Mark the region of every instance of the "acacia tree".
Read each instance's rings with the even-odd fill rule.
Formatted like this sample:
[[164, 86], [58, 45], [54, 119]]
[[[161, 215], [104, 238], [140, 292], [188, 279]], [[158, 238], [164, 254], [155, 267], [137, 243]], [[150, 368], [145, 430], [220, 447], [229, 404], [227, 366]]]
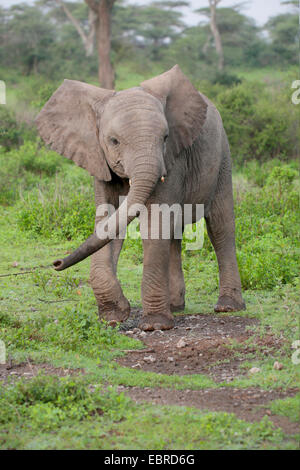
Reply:
[[74, 27], [78, 34], [81, 40], [85, 50], [86, 57], [89, 57], [93, 55], [96, 30], [96, 22], [97, 18], [93, 10], [88, 7], [88, 13], [87, 15], [85, 5], [75, 1], [71, 2], [63, 0], [37, 0], [35, 4], [42, 7], [50, 8], [50, 17], [60, 22], [62, 18], [59, 12], [62, 11], [67, 18]]
[[24, 4], [15, 5], [6, 10], [1, 9], [0, 28], [0, 55], [5, 65], [15, 67], [16, 64], [21, 65], [24, 74], [38, 73], [40, 70], [40, 64], [48, 60], [49, 51], [55, 40], [55, 29], [51, 23], [47, 20], [40, 9], [23, 3]]
[[182, 13], [176, 9], [182, 6], [188, 6], [188, 2], [184, 1], [171, 1], [166, 0], [162, 1], [153, 1], [148, 4], [133, 7], [135, 11], [133, 15], [136, 23], [132, 25], [132, 30], [137, 42], [141, 44], [150, 51], [151, 58], [156, 61], [161, 59], [161, 53], [166, 45], [174, 40], [186, 27], [182, 20]]
[[75, 28], [79, 35], [81, 39], [85, 49], [86, 55], [88, 57], [92, 55], [94, 48], [94, 40], [96, 29], [96, 25], [97, 17], [94, 11], [89, 7], [88, 20], [88, 32], [85, 31], [78, 20], [72, 13], [71, 11], [63, 0], [54, 0], [62, 9]]
[[222, 0], [209, 0], [210, 12], [211, 12], [210, 17], [210, 27], [214, 38], [216, 50], [219, 58], [218, 63], [218, 68], [221, 72], [224, 68], [224, 56], [222, 42], [220, 33], [217, 24], [216, 15], [217, 6], [220, 2]]
[[217, 5], [223, 0], [208, 0], [209, 4], [209, 9], [205, 8], [196, 10], [196, 12], [207, 15], [210, 20], [210, 26], [211, 32], [213, 36], [216, 50], [218, 57], [218, 68], [221, 72], [224, 68], [224, 56], [222, 42], [220, 33], [218, 28], [217, 21]]
[[72, 13], [71, 9], [64, 0], [39, 0], [45, 3], [54, 1], [61, 7], [68, 18], [75, 28], [79, 35], [85, 48], [87, 57], [93, 54], [94, 39], [96, 36], [98, 61], [98, 74], [101, 87], [110, 89], [114, 88], [114, 84], [115, 76], [113, 67], [111, 61], [111, 26], [112, 10], [116, 0], [84, 0], [89, 9], [88, 23], [89, 23], [88, 31], [86, 32], [80, 23]]

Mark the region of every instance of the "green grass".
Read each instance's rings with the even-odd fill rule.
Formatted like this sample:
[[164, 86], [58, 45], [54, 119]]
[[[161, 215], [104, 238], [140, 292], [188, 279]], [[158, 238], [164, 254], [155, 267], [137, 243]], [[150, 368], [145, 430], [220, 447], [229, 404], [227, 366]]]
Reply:
[[260, 423], [250, 423], [237, 419], [233, 414], [208, 412], [182, 407], [160, 407], [149, 405], [138, 406], [127, 400], [122, 396], [118, 396], [117, 407], [115, 402], [116, 398], [111, 391], [106, 405], [110, 407], [114, 404], [115, 414], [105, 412], [99, 417], [92, 416], [79, 423], [69, 418], [60, 421], [59, 432], [54, 430], [57, 416], [52, 412], [52, 416], [45, 420], [45, 409], [43, 422], [44, 428], [38, 432], [36, 427], [32, 427], [33, 417], [26, 421], [27, 425], [22, 433], [16, 434], [14, 426], [6, 426], [6, 433], [0, 434], [0, 439], [6, 448], [39, 449], [112, 449], [125, 450], [132, 449], [197, 450], [206, 450], [219, 448], [226, 449], [292, 449], [294, 445], [292, 439], [286, 439], [281, 430], [275, 429], [267, 419], [263, 419]]
[[[269, 83], [278, 83], [283, 80], [288, 81], [286, 69], [281, 70], [272, 68], [264, 67], [266, 68], [254, 69], [234, 69], [232, 72], [237, 74], [238, 77], [245, 79], [249, 81], [258, 82], [265, 81]], [[289, 67], [289, 74], [291, 79], [290, 84], [291, 86], [292, 82], [296, 79], [298, 72], [297, 67]]]
[[297, 395], [291, 398], [287, 398], [282, 400], [277, 400], [273, 401], [270, 407], [270, 408], [272, 412], [277, 414], [278, 415], [286, 416], [289, 420], [295, 422], [299, 422], [300, 418], [300, 394], [298, 393]]

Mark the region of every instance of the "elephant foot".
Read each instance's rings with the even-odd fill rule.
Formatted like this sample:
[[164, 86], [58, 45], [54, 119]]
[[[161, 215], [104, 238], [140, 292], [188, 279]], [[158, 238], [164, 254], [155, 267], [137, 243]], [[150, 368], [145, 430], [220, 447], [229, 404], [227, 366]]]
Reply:
[[140, 329], [145, 331], [162, 330], [166, 330], [170, 329], [174, 327], [174, 319], [172, 315], [170, 314], [147, 314], [149, 315], [144, 315], [141, 320], [139, 326]]
[[127, 299], [124, 298], [121, 305], [119, 304], [113, 304], [109, 306], [107, 305], [104, 306], [98, 305], [98, 313], [100, 321], [102, 319], [109, 322], [123, 322], [127, 320], [130, 314], [130, 305]]
[[241, 311], [246, 309], [246, 306], [244, 300], [238, 301], [226, 295], [222, 295], [224, 296], [219, 297], [217, 304], [214, 307], [214, 311], [217, 312], [228, 312]]
[[176, 312], [183, 311], [185, 308], [185, 301], [184, 303], [179, 305], [175, 305], [171, 304], [170, 307], [171, 312]]

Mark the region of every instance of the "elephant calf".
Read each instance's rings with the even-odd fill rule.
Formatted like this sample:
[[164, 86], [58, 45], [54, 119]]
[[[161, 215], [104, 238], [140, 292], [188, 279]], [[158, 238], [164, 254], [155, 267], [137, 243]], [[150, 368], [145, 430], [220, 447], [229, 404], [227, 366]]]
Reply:
[[[130, 305], [123, 293], [116, 275], [117, 263], [123, 240], [115, 235], [123, 232], [134, 216], [128, 212], [137, 204], [147, 208], [150, 223], [153, 204], [178, 204], [183, 208], [185, 204], [204, 204], [204, 215], [209, 235], [218, 259], [220, 282], [219, 298], [215, 308], [216, 312], [238, 311], [244, 309], [235, 249], [235, 231], [230, 153], [228, 142], [219, 113], [213, 104], [203, 95], [197, 91], [179, 67], [175, 66], [166, 73], [144, 82], [138, 87], [119, 92], [103, 89], [76, 81], [65, 80], [41, 111], [36, 120], [39, 133], [46, 143], [54, 150], [70, 159], [94, 176], [96, 207], [108, 203], [116, 209], [109, 217], [101, 215], [96, 216], [96, 225], [107, 235], [100, 237], [96, 231], [77, 249], [65, 259], [54, 261], [56, 270], [62, 270], [92, 255], [90, 278], [99, 309], [99, 316], [107, 320], [124, 321], [129, 317]], [[142, 286], [143, 316], [139, 327], [144, 330], [169, 329], [175, 324], [171, 311], [183, 309], [185, 304], [185, 286], [181, 263], [181, 240], [175, 237], [171, 235], [167, 240], [160, 236], [156, 240], [150, 237], [143, 239], [144, 263]], [[121, 204], [119, 196], [125, 196]]]

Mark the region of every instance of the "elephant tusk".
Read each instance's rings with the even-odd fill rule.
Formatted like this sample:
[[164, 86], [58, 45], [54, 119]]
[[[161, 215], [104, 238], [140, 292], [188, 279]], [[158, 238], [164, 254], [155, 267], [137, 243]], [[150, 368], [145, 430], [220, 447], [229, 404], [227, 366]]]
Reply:
[[165, 181], [165, 177], [163, 175], [161, 178], [161, 182], [164, 183]]
[[129, 186], [131, 186], [131, 179], [129, 179]]

